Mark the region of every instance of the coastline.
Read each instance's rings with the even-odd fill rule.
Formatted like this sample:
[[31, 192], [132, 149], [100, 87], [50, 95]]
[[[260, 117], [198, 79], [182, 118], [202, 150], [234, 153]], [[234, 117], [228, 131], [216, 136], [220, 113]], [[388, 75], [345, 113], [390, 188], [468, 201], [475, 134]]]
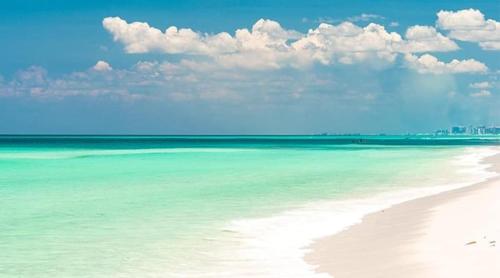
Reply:
[[[314, 241], [304, 258], [306, 262], [315, 267], [316, 273], [329, 274], [334, 277], [484, 277], [500, 277], [500, 266], [494, 263], [500, 261], [500, 221], [500, 204], [495, 203], [500, 197], [500, 177], [497, 176], [473, 185], [401, 203], [384, 210], [364, 216], [361, 223], [354, 225], [339, 233]], [[500, 173], [500, 153], [487, 158], [482, 162], [489, 164], [489, 171]]]

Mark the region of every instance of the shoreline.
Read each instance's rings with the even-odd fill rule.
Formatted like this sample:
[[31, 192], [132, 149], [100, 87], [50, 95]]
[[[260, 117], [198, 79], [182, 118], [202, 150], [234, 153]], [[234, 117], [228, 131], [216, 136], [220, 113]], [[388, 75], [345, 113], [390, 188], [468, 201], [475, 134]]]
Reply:
[[[500, 205], [494, 204], [500, 197], [500, 176], [495, 176], [482, 182], [440, 193], [403, 202], [377, 212], [365, 215], [360, 223], [349, 227], [339, 233], [316, 240], [309, 246], [309, 250], [303, 259], [315, 268], [316, 273], [329, 274], [334, 277], [473, 277], [480, 273], [485, 277], [500, 277], [500, 266], [495, 266], [494, 262], [500, 261], [500, 246], [495, 242], [500, 241]], [[482, 163], [489, 164], [488, 171], [500, 173], [500, 153], [483, 159]], [[498, 276], [491, 276], [493, 272]]]

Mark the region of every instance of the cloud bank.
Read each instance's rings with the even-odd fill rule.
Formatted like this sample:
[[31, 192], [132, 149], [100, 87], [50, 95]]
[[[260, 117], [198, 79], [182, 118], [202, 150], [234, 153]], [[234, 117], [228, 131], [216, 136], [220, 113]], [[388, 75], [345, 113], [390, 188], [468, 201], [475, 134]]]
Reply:
[[430, 52], [445, 52], [459, 50], [458, 45], [452, 40], [438, 32], [434, 27], [417, 25], [409, 27], [404, 37], [395, 32], [388, 32], [381, 24], [371, 23], [363, 27], [347, 21], [337, 25], [322, 23], [316, 28], [312, 29], [305, 33], [283, 28], [279, 22], [267, 19], [260, 19], [249, 29], [244, 28], [236, 30], [233, 35], [227, 32], [212, 34], [198, 32], [188, 28], [168, 27], [164, 32], [144, 22], [133, 22], [129, 23], [119, 17], [108, 17], [103, 20], [103, 27], [112, 35], [114, 40], [123, 44], [127, 53], [145, 53], [156, 52], [168, 54], [179, 54], [191, 56], [200, 56], [208, 58], [220, 66], [230, 68], [242, 68], [254, 70], [264, 70], [285, 68], [289, 67], [301, 69], [307, 68], [314, 64], [328, 65], [364, 63], [362, 62], [393, 63], [399, 54]]
[[439, 11], [436, 26], [420, 25], [409, 26], [403, 34], [389, 31], [381, 24], [366, 22], [383, 17], [365, 14], [353, 21], [367, 23], [364, 27], [348, 21], [337, 24], [322, 23], [304, 32], [284, 28], [279, 22], [261, 18], [250, 27], [213, 34], [172, 26], [163, 31], [144, 22], [129, 22], [119, 17], [107, 17], [102, 21], [103, 27], [112, 35], [113, 40], [123, 45], [125, 52], [131, 54], [160, 53], [156, 61], [137, 61], [127, 68], [114, 68], [106, 61], [100, 60], [86, 70], [51, 78], [45, 69], [35, 66], [20, 71], [10, 80], [0, 80], [0, 96], [31, 96], [39, 98], [81, 96], [122, 98], [131, 100], [147, 98], [165, 98], [176, 101], [225, 99], [235, 101], [240, 100], [245, 92], [265, 92], [265, 101], [303, 98], [309, 92], [342, 92], [342, 97], [370, 101], [383, 93], [378, 84], [367, 90], [358, 84], [348, 84], [352, 80], [363, 79], [362, 74], [368, 75], [375, 80], [384, 76], [376, 75], [385, 70], [397, 72], [392, 78], [400, 78], [399, 68], [417, 73], [420, 77], [437, 76], [470, 75], [465, 83], [477, 93], [465, 92], [469, 96], [496, 95], [490, 82], [480, 82], [470, 77], [475, 75], [488, 76], [498, 75], [498, 71], [488, 69], [486, 64], [473, 58], [457, 59], [439, 59], [441, 53], [459, 51], [460, 47], [457, 41], [477, 42], [483, 49], [493, 50], [498, 40], [498, 22], [484, 17], [481, 11], [471, 9], [458, 11]]

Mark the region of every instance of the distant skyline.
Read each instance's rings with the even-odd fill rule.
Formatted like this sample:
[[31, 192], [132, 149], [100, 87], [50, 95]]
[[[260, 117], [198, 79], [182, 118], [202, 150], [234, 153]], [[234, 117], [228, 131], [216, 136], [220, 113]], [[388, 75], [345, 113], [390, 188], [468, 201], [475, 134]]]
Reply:
[[309, 134], [325, 132], [346, 133], [409, 133], [428, 132], [454, 125], [500, 125], [500, 3], [496, 1], [131, 1], [105, 1], [19, 0], [0, 2], [0, 134]]

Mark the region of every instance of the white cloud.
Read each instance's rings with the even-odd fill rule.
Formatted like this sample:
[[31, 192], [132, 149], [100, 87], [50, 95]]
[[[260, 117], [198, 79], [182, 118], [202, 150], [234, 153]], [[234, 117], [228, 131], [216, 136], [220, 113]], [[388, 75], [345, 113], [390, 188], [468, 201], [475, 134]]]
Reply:
[[251, 30], [245, 29], [237, 29], [234, 36], [224, 32], [212, 35], [199, 33], [189, 29], [183, 28], [179, 29], [174, 26], [167, 28], [165, 32], [150, 26], [146, 23], [137, 22], [129, 23], [118, 17], [108, 17], [103, 20], [103, 27], [113, 35], [114, 40], [123, 43], [128, 53], [136, 53], [161, 52], [171, 54], [201, 55], [213, 58], [228, 66], [238, 66], [248, 68], [253, 68], [256, 60], [263, 60], [255, 66], [270, 68], [281, 67], [280, 60], [286, 60], [289, 55], [290, 45], [286, 42], [298, 39], [302, 35], [296, 31], [283, 29], [277, 21], [261, 19], [254, 24]]
[[330, 17], [320, 17], [314, 20], [315, 23], [325, 23], [332, 24], [341, 22], [343, 21], [339, 19], [335, 19]]
[[[27, 69], [19, 71], [4, 87], [6, 95], [17, 96], [29, 96], [39, 98], [52, 98], [59, 99], [70, 96], [84, 95], [85, 96], [111, 96], [123, 98], [131, 97], [134, 95], [127, 93], [126, 89], [116, 86], [115, 82], [125, 75], [123, 70], [110, 71], [109, 74], [103, 75], [93, 67], [86, 71], [80, 72], [75, 72], [56, 78], [50, 78], [47, 72], [44, 68], [37, 66], [32, 66]], [[130, 86], [131, 82], [126, 84]], [[127, 79], [132, 81], [132, 78]]]
[[[318, 17], [318, 18], [312, 21], [313, 22], [320, 24], [320, 23], [337, 24], [343, 22], [350, 22], [354, 23], [359, 22], [367, 22], [372, 21], [383, 20], [386, 18], [385, 17], [375, 14], [364, 13], [357, 15], [348, 17], [343, 19], [338, 18], [334, 18], [327, 16]], [[301, 22], [305, 22], [310, 21], [306, 18], [303, 18]]]
[[481, 90], [477, 92], [471, 94], [472, 97], [486, 97], [491, 96], [491, 92], [487, 90]]
[[298, 37], [300, 33], [290, 30], [286, 30], [281, 27], [279, 23], [271, 20], [260, 19], [253, 25], [252, 30], [242, 29], [237, 29], [234, 37], [224, 31], [214, 35], [198, 33], [188, 28], [178, 28], [174, 26], [169, 27], [163, 32], [158, 29], [151, 27], [146, 23], [138, 22], [128, 23], [124, 20], [118, 17], [108, 17], [103, 20], [103, 27], [113, 34], [114, 40], [122, 42], [125, 46], [126, 51], [130, 53], [144, 53], [156, 51], [172, 54], [182, 53], [186, 54], [203, 55], [207, 55], [211, 56], [223, 54], [231, 54], [239, 51], [272, 48], [280, 49], [286, 47], [286, 41]]
[[450, 39], [437, 32], [435, 28], [430, 26], [424, 26], [416, 25], [408, 28], [406, 32], [405, 36], [407, 40], [406, 44], [403, 48], [405, 51], [413, 53], [420, 52], [443, 51], [453, 51], [459, 49], [458, 45]]
[[363, 21], [363, 22], [380, 19], [384, 19], [386, 18], [380, 15], [363, 13], [361, 14], [356, 16], [350, 17], [347, 18], [348, 21], [354, 22]]
[[0, 89], [0, 96], [20, 96], [25, 94], [36, 95], [40, 95], [46, 90], [47, 86], [48, 75], [47, 71], [43, 68], [38, 66], [32, 66], [26, 69], [18, 71], [15, 75], [11, 81], [4, 80], [0, 80]]
[[467, 10], [451, 11], [441, 11], [437, 13], [438, 19], [437, 24], [441, 29], [450, 31], [448, 35], [451, 38], [463, 41], [473, 42], [477, 42], [482, 49], [489, 50], [500, 50], [500, 22], [492, 19], [485, 19], [484, 15], [479, 10], [473, 9], [465, 9]]
[[467, 9], [463, 10], [460, 10], [456, 12], [442, 10], [437, 13], [438, 19], [437, 24], [442, 28], [446, 30], [459, 29], [468, 29], [473, 30], [479, 27], [482, 27], [485, 21], [484, 16], [479, 10], [471, 9]]
[[111, 71], [112, 69], [112, 68], [109, 63], [108, 63], [104, 61], [100, 60], [93, 66], [93, 70], [103, 72], [107, 71]]
[[[204, 34], [188, 29], [179, 29], [174, 26], [167, 28], [165, 32], [150, 26], [146, 23], [137, 22], [129, 23], [118, 17], [108, 17], [103, 20], [103, 27], [113, 35], [114, 40], [124, 44], [126, 52], [133, 53], [162, 52], [169, 54], [179, 54], [206, 57], [220, 66], [228, 68], [241, 68], [255, 70], [279, 69], [284, 67], [301, 68], [307, 67], [315, 63], [330, 65], [339, 63], [344, 64], [352, 64], [370, 61], [374, 64], [381, 63], [392, 63], [400, 53], [409, 53], [457, 50], [458, 46], [451, 40], [438, 32], [433, 27], [425, 26], [414, 26], [408, 29], [405, 40], [397, 32], [388, 32], [383, 25], [371, 23], [364, 28], [350, 22], [344, 22], [337, 25], [322, 23], [315, 29], [311, 29], [305, 34], [292, 30], [285, 29], [276, 21], [261, 19], [254, 24], [251, 29], [237, 29], [233, 35], [226, 32], [215, 34]], [[364, 14], [361, 18], [374, 19], [374, 15]]]
[[372, 23], [363, 28], [349, 22], [345, 22], [338, 25], [332, 25], [324, 23], [320, 24], [318, 28], [310, 30], [304, 37], [292, 43], [291, 46], [295, 53], [296, 64], [304, 64], [316, 61], [326, 65], [338, 62], [345, 64], [350, 64], [375, 58], [391, 62], [395, 59], [397, 49], [402, 40], [399, 34], [392, 32], [387, 32], [383, 26]]
[[487, 89], [492, 87], [492, 86], [489, 82], [485, 81], [483, 82], [472, 83], [468, 86], [471, 88], [478, 89]]
[[[484, 41], [479, 43], [480, 46], [485, 50], [500, 50], [500, 40], [496, 40], [498, 41]], [[500, 26], [495, 27], [498, 29], [500, 28]]]
[[48, 73], [45, 69], [39, 66], [32, 66], [25, 70], [22, 70], [16, 73], [16, 79], [20, 83], [34, 85], [44, 84], [46, 82]]
[[[249, 101], [265, 101], [266, 103], [278, 101], [286, 101], [294, 94], [303, 90], [304, 94], [310, 91], [319, 92], [326, 91], [330, 92], [334, 86], [334, 74], [314, 68], [310, 71], [294, 70], [281, 70], [275, 71], [271, 74], [265, 71], [244, 71], [221, 67], [207, 62], [186, 59], [178, 62], [141, 61], [127, 68], [116, 68], [103, 74], [90, 68], [84, 71], [50, 77], [43, 68], [35, 67], [26, 70], [0, 84], [0, 97], [32, 97], [36, 99], [60, 99], [76, 97], [98, 98], [125, 101], [143, 100], [154, 101], [164, 100], [173, 101], [220, 101], [239, 102], [245, 99]], [[310, 94], [313, 99], [321, 95]]]
[[160, 30], [149, 26], [147, 23], [137, 22], [130, 23], [130, 24], [118, 17], [106, 17], [102, 23], [105, 29], [112, 33], [115, 41], [119, 41], [123, 43], [127, 52], [130, 53], [144, 53], [156, 50], [160, 50], [168, 53], [172, 53], [192, 51], [193, 48], [196, 48], [195, 44], [189, 45], [190, 41], [198, 42], [198, 34], [194, 33], [191, 29], [181, 29], [181, 32], [175, 27], [169, 27], [164, 33]]
[[135, 67], [138, 71], [145, 72], [149, 72], [156, 68], [158, 66], [158, 62], [154, 61], [139, 61], [135, 66]]
[[487, 71], [486, 65], [473, 59], [462, 60], [458, 60], [454, 59], [448, 63], [440, 61], [435, 57], [429, 54], [425, 54], [419, 57], [411, 54], [406, 54], [405, 59], [410, 67], [421, 73], [443, 74], [462, 73], [483, 73]]

